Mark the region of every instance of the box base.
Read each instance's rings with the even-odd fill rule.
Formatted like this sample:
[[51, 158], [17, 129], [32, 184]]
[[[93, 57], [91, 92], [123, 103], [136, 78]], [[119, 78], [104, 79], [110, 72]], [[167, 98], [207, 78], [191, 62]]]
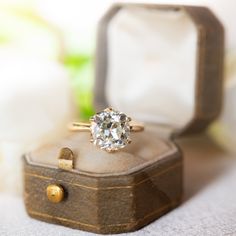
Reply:
[[99, 234], [116, 234], [132, 232], [140, 229], [146, 226], [152, 222], [156, 220], [173, 209], [180, 205], [181, 201], [182, 200], [179, 200], [171, 204], [168, 204], [162, 208], [161, 208], [147, 216], [135, 222], [124, 224], [98, 226], [91, 225], [69, 220], [67, 219], [55, 217], [47, 214], [43, 214], [36, 212], [31, 211], [27, 211], [28, 215], [33, 218], [47, 223], [55, 224], [60, 225], [71, 228]]

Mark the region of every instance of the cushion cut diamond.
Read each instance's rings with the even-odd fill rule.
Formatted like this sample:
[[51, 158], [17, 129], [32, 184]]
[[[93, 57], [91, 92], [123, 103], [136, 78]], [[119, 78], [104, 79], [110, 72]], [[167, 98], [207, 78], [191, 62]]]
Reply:
[[112, 151], [120, 149], [126, 146], [130, 141], [130, 123], [129, 125], [130, 118], [125, 115], [124, 113], [109, 108], [93, 116], [91, 120], [91, 130], [93, 141], [94, 144], [108, 151]]

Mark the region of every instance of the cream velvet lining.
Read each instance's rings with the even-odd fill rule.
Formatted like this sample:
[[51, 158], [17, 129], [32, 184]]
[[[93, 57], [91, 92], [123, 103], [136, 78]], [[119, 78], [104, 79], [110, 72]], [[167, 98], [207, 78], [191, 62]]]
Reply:
[[124, 112], [137, 119], [149, 122], [155, 122], [167, 124], [180, 128], [187, 124], [193, 116], [194, 110], [194, 91], [196, 71], [197, 33], [196, 27], [184, 10], [170, 10], [150, 9], [142, 7], [128, 6], [119, 10], [109, 23], [107, 36], [108, 56], [106, 95], [108, 102], [114, 107]]
[[167, 136], [167, 130], [160, 131], [162, 130], [154, 126], [147, 126], [145, 131], [137, 133], [132, 133], [132, 143], [123, 149], [117, 152], [109, 153], [96, 147], [89, 142], [90, 138], [90, 134], [85, 132], [72, 133], [65, 138], [65, 139], [53, 144], [45, 146], [27, 155], [27, 159], [31, 163], [38, 165], [57, 168], [58, 164], [58, 156], [62, 147], [69, 147], [75, 155], [75, 171], [94, 174], [103, 174], [105, 175], [110, 174], [114, 175], [123, 173], [126, 174], [137, 170], [153, 163], [177, 152], [176, 146], [172, 142], [160, 136]]

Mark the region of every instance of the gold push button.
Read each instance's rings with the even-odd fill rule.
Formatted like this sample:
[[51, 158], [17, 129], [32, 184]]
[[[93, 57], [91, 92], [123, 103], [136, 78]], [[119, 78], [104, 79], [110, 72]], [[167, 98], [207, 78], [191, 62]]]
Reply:
[[54, 203], [58, 203], [62, 201], [64, 197], [64, 190], [61, 186], [54, 184], [47, 186], [46, 192], [48, 200]]

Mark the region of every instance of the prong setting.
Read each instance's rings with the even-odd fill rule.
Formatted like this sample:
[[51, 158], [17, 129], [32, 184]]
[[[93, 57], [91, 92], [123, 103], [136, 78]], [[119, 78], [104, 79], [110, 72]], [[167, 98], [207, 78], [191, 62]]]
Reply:
[[130, 133], [131, 127], [129, 123], [131, 119], [123, 113], [115, 110], [111, 108], [107, 108], [103, 110], [103, 111], [96, 114], [90, 119], [91, 123], [91, 131], [93, 143], [102, 149], [107, 151], [108, 152], [113, 152], [120, 149], [124, 148], [126, 145], [130, 143]]

